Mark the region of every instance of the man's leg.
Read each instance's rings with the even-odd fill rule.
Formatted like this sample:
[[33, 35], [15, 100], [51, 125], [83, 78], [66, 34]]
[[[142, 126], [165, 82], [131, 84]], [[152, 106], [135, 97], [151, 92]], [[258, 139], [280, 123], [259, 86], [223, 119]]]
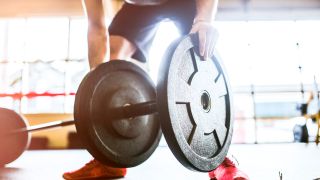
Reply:
[[[96, 160], [92, 160], [83, 167], [75, 171], [71, 172], [64, 173], [63, 176], [65, 179], [72, 180], [88, 179], [93, 178], [113, 178], [124, 177], [126, 173], [126, 168], [114, 168], [103, 164]], [[123, 37], [121, 36], [110, 36], [110, 60], [124, 60], [128, 59], [133, 55], [136, 50], [136, 49], [135, 45]]]
[[135, 45], [131, 42], [125, 38], [121, 36], [115, 35], [111, 35], [110, 38], [110, 60], [128, 60], [132, 62], [140, 67], [145, 70], [148, 71], [148, 64], [138, 59], [132, 58], [132, 56], [136, 53], [137, 49]]
[[[110, 36], [109, 35], [110, 53], [110, 60], [117, 60], [115, 59], [125, 60], [133, 57], [134, 58], [141, 61], [141, 62], [145, 62], [148, 55], [148, 50], [151, 44], [155, 34], [157, 26], [162, 19], [158, 18], [157, 7], [144, 7], [136, 6], [125, 4], [120, 11], [113, 20], [109, 28]], [[110, 178], [121, 177], [125, 176], [126, 172], [126, 168], [115, 168], [105, 165], [101, 163], [96, 160], [92, 160], [79, 170], [72, 172], [63, 174], [65, 179], [76, 180], [83, 179], [98, 178]]]
[[134, 44], [122, 36], [112, 35], [110, 37], [110, 60], [125, 60], [131, 58], [131, 57], [135, 52], [137, 48], [136, 47]]

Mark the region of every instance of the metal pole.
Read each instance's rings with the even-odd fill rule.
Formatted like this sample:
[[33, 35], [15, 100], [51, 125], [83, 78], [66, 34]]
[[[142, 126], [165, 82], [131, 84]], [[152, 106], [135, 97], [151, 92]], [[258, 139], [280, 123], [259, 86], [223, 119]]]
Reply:
[[118, 119], [135, 117], [144, 115], [151, 114], [157, 112], [157, 105], [155, 101], [149, 101], [147, 102], [139, 103], [131, 105], [132, 104], [127, 104], [122, 107], [109, 109], [106, 113], [110, 113], [110, 115], [107, 115], [113, 119]]
[[258, 143], [257, 138], [257, 129], [258, 131], [257, 122], [256, 110], [256, 106], [255, 91], [254, 86], [255, 85], [251, 84], [251, 94], [253, 105], [253, 114], [254, 124], [255, 134], [255, 138], [254, 143], [256, 144]]
[[24, 128], [18, 129], [11, 132], [11, 133], [28, 132], [41, 131], [39, 130], [51, 129], [51, 128], [67, 126], [72, 125], [75, 123], [74, 120], [65, 120], [63, 121], [55, 121], [47, 123], [31, 126]]
[[[157, 112], [157, 105], [155, 101], [149, 101], [147, 102], [139, 103], [130, 105], [130, 104], [125, 105], [122, 107], [114, 108], [106, 110], [107, 115], [106, 117], [111, 119], [113, 120], [125, 118], [130, 118], [144, 115], [151, 114]], [[13, 134], [23, 132], [31, 132], [49, 129], [58, 127], [62, 127], [71, 125], [75, 124], [75, 120], [62, 120], [60, 121], [55, 121], [47, 123], [31, 126], [25, 128], [17, 129], [9, 133], [9, 134]]]

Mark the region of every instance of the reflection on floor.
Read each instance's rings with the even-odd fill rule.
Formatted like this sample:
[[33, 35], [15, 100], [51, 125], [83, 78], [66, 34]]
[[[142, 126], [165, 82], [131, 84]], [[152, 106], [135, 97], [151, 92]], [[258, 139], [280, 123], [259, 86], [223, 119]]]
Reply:
[[[252, 180], [279, 180], [279, 172], [282, 172], [284, 180], [302, 180], [315, 179], [320, 177], [320, 147], [313, 144], [268, 144], [250, 145], [232, 144], [228, 156], [234, 156], [240, 164], [241, 169], [247, 173]], [[56, 150], [36, 151], [26, 151], [19, 159], [0, 170], [0, 179], [29, 180], [46, 179], [62, 179], [62, 173], [68, 171], [76, 169], [80, 167], [91, 159], [90, 154], [84, 150]], [[168, 147], [159, 147], [151, 157], [145, 162], [137, 167], [128, 169], [128, 174], [125, 180], [139, 180], [156, 179], [161, 180], [165, 179], [180, 180], [208, 180], [208, 174], [190, 171], [182, 166], [174, 157]]]

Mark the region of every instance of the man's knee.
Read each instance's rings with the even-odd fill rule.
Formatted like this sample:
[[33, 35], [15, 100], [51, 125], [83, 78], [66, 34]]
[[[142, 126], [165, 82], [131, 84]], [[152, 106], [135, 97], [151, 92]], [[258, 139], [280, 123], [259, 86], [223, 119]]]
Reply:
[[111, 35], [110, 38], [110, 58], [111, 60], [118, 59], [127, 59], [131, 57], [134, 53], [136, 50], [136, 46], [128, 40], [121, 36]]

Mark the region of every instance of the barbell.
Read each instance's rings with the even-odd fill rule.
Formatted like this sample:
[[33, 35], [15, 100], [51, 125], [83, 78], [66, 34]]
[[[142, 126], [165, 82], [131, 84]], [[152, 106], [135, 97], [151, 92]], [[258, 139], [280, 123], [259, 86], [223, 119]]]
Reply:
[[198, 42], [197, 35], [188, 35], [173, 42], [166, 52], [159, 71], [157, 88], [145, 71], [133, 63], [125, 61], [111, 61], [100, 65], [86, 75], [80, 84], [75, 98], [74, 113], [74, 120], [61, 121], [29, 127], [23, 117], [11, 110], [0, 108], [0, 128], [1, 132], [0, 141], [0, 164], [4, 165], [10, 163], [20, 156], [27, 147], [30, 139], [29, 132], [60, 126], [75, 124], [78, 135], [86, 148], [92, 156], [101, 162], [116, 167], [134, 167], [148, 159], [157, 147], [163, 133], [169, 147], [177, 159], [182, 164], [189, 169], [197, 171], [206, 172], [213, 170], [224, 160], [230, 146], [233, 128], [233, 111], [230, 87], [225, 70], [217, 54], [205, 61], [198, 54]]

